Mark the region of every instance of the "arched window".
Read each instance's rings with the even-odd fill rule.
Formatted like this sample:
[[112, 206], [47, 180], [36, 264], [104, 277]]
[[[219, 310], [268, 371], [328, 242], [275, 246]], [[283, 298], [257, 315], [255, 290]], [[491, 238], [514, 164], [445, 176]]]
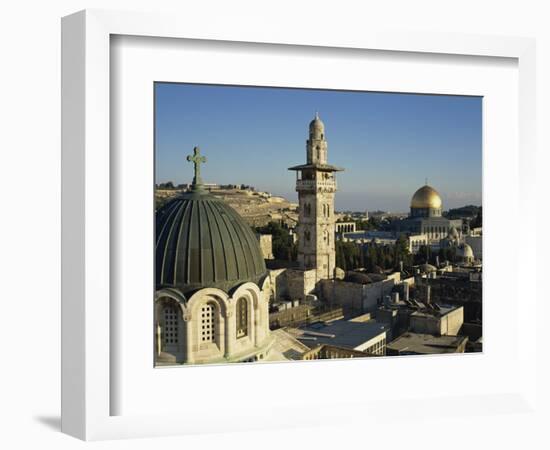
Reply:
[[237, 300], [236, 309], [236, 337], [240, 338], [248, 335], [248, 303], [245, 298], [241, 298]]
[[205, 303], [201, 308], [201, 342], [215, 342], [216, 320], [215, 314], [216, 308], [213, 303]]
[[178, 314], [177, 307], [169, 304], [164, 306], [163, 312], [164, 320], [163, 339], [164, 345], [172, 345], [178, 343]]

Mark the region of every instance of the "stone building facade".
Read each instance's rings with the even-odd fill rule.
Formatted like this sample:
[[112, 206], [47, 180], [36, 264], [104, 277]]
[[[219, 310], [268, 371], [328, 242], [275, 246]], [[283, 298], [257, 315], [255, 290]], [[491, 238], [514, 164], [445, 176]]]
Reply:
[[274, 256], [272, 250], [273, 246], [272, 245], [272, 235], [268, 234], [258, 234], [257, 236], [262, 253], [263, 257], [265, 260], [269, 260], [274, 259]]
[[156, 227], [154, 327], [155, 360], [156, 364], [196, 364], [264, 360], [268, 357], [273, 341], [269, 328], [269, 301], [271, 285], [259, 242], [251, 227], [228, 205], [221, 199], [214, 196], [205, 188], [200, 177], [200, 164], [206, 161], [197, 147], [193, 155], [187, 159], [195, 164], [195, 175], [191, 189], [170, 201], [156, 211]]
[[337, 280], [325, 280], [321, 282], [321, 295], [330, 302], [335, 305], [341, 306], [347, 314], [352, 315], [369, 312], [374, 312], [382, 304], [385, 297], [391, 294], [397, 284], [401, 282], [401, 277], [399, 272], [394, 272], [385, 279], [367, 284]]

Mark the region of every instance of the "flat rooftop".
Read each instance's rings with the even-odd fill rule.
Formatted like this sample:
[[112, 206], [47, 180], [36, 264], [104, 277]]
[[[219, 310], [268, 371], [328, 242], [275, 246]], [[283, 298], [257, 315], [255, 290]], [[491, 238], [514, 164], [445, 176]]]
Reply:
[[299, 341], [292, 335], [281, 329], [271, 331], [271, 335], [274, 339], [274, 343], [271, 351], [267, 359], [269, 361], [300, 360], [303, 354], [310, 350], [310, 348]]
[[441, 317], [445, 315], [462, 307], [463, 306], [457, 306], [439, 305], [439, 311], [435, 311], [426, 309], [422, 310], [417, 310], [410, 315], [421, 317]]
[[440, 309], [438, 311], [436, 310], [429, 309], [424, 302], [412, 300], [412, 304], [408, 304], [401, 300], [396, 303], [392, 303], [387, 305], [380, 306], [379, 310], [380, 309], [385, 310], [406, 310], [413, 311], [411, 315], [431, 317], [440, 317], [445, 315], [453, 311], [462, 307], [463, 306], [459, 306], [442, 304], [437, 303]]
[[463, 336], [432, 336], [434, 335], [407, 332], [387, 345], [388, 355], [391, 350], [401, 355], [424, 354], [435, 354], [456, 353], [465, 342], [467, 338]]
[[388, 324], [377, 322], [374, 320], [363, 322], [354, 322], [346, 320], [336, 320], [328, 323], [323, 323], [313, 324], [306, 327], [290, 329], [289, 333], [293, 334], [296, 338], [309, 347], [313, 348], [321, 344], [325, 344], [353, 349], [356, 349], [374, 338], [386, 333], [390, 328]]

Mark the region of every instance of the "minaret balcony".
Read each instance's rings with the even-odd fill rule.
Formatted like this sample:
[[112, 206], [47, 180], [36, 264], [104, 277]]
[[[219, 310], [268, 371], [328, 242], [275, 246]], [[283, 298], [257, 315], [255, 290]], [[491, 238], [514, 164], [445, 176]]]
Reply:
[[296, 181], [296, 191], [316, 191], [320, 190], [331, 191], [336, 191], [337, 185], [335, 180], [307, 180], [301, 179]]

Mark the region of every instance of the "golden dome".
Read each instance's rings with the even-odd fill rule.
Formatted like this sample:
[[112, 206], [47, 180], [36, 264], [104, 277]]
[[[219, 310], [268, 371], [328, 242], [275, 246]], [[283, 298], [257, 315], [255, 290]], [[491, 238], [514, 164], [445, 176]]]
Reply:
[[442, 201], [437, 191], [430, 186], [426, 185], [416, 191], [413, 196], [411, 202], [411, 208], [417, 208], [440, 209], [442, 206]]

